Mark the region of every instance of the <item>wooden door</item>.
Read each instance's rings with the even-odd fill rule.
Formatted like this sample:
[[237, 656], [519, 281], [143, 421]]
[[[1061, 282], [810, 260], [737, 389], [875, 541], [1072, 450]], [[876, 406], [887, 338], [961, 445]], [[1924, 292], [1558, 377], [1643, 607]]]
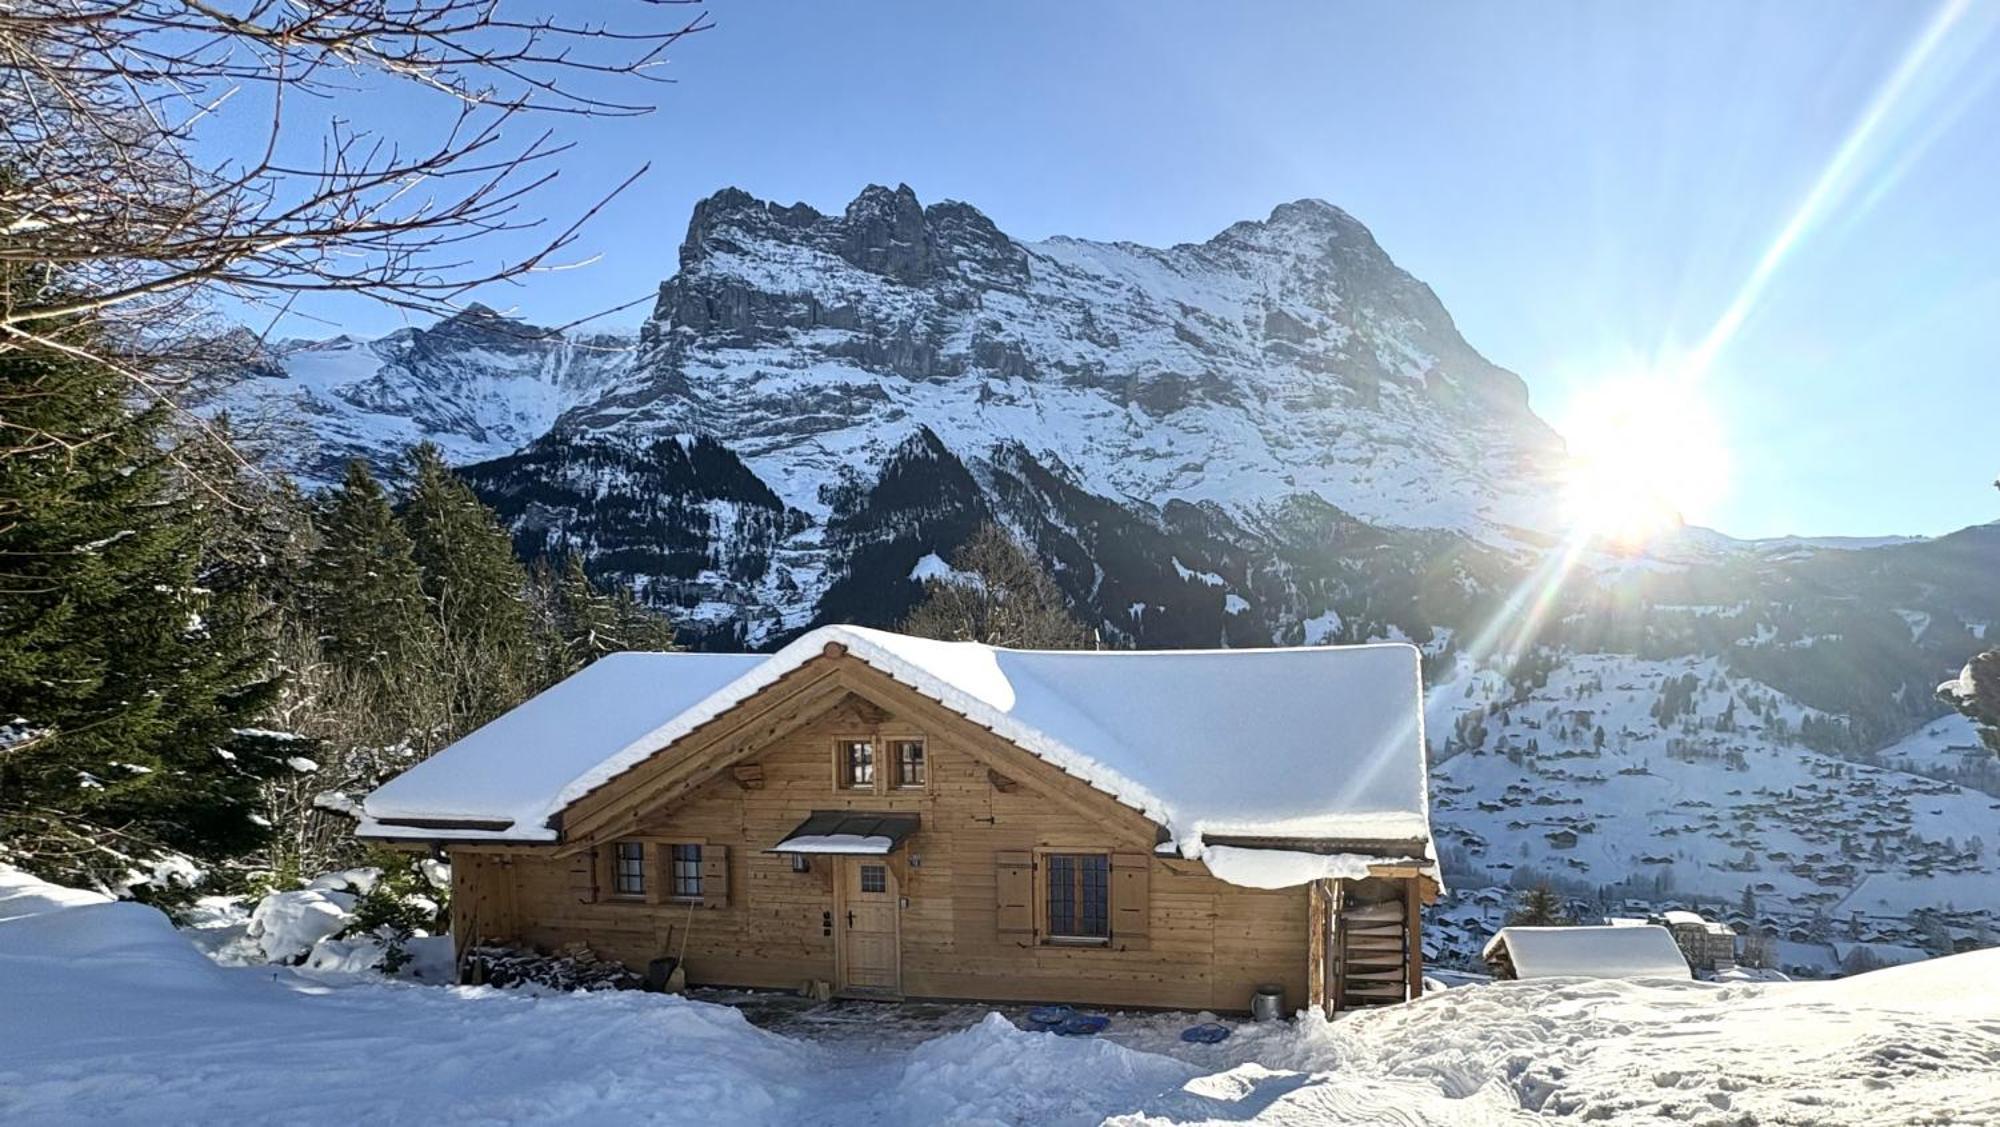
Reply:
[[888, 995], [900, 994], [899, 890], [896, 877], [885, 858], [849, 858], [842, 859], [841, 889], [840, 948], [841, 990], [851, 992]]

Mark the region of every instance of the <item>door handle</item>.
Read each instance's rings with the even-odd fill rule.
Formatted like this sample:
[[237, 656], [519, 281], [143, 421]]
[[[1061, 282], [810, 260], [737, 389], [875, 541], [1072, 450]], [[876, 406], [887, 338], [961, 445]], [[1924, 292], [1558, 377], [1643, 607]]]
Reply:
[[846, 913], [847, 921], [847, 925], [851, 930], [854, 925], [854, 914], [851, 910]]

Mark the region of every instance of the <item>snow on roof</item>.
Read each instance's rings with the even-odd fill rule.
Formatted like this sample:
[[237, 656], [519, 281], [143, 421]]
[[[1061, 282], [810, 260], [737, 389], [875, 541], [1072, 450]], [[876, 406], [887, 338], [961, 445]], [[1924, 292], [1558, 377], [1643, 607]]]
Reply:
[[[392, 780], [367, 798], [363, 832], [377, 836], [554, 840], [549, 816], [821, 654], [829, 643], [1068, 772], [1166, 827], [1185, 857], [1200, 857], [1204, 835], [1351, 841], [1429, 841], [1419, 651], [1406, 644], [1211, 651], [1025, 651], [921, 639], [860, 627], [832, 626], [812, 631], [771, 655], [626, 654], [607, 657]], [[506, 822], [508, 827], [447, 830], [384, 826], [382, 819]]]
[[1503, 927], [1487, 944], [1481, 956], [1489, 959], [1504, 945], [1519, 979], [1554, 977], [1613, 978], [1656, 977], [1691, 978], [1689, 967], [1668, 929], [1655, 925], [1631, 926]]
[[[701, 701], [763, 663], [764, 656], [678, 652], [610, 654], [514, 708], [376, 789], [366, 797], [361, 832], [372, 837], [554, 839], [543, 823], [554, 809], [549, 800], [575, 779], [619, 754], [642, 756], [659, 745], [649, 742], [663, 720]], [[506, 824], [498, 828], [441, 829], [383, 825], [381, 818]]]

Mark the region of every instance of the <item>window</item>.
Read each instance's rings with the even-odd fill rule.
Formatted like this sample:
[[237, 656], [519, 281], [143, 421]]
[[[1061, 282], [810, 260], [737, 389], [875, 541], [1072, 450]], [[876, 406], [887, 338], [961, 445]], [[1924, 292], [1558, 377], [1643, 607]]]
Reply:
[[1109, 940], [1109, 856], [1102, 854], [1048, 854], [1045, 859], [1047, 868], [1047, 914], [1049, 935], [1053, 939]]
[[613, 895], [621, 897], [643, 897], [646, 893], [644, 843], [635, 841], [619, 841], [614, 844], [612, 881]]
[[881, 893], [886, 891], [886, 867], [882, 865], [861, 865], [859, 873], [860, 891], [867, 893]]
[[922, 740], [895, 741], [896, 765], [896, 786], [900, 788], [922, 788], [925, 784], [925, 748]]
[[698, 899], [703, 896], [702, 881], [702, 846], [693, 844], [676, 844], [671, 846], [671, 874], [670, 887], [672, 897], [678, 899]]
[[873, 789], [875, 779], [873, 751], [872, 744], [866, 741], [846, 741], [841, 744], [842, 781], [845, 787], [853, 789]]

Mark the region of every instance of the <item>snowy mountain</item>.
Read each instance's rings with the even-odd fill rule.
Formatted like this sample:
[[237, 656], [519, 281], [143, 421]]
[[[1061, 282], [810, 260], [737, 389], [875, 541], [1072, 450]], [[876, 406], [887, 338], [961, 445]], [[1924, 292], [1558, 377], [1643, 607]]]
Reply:
[[[1061, 238], [1022, 243], [961, 202], [921, 205], [909, 188], [867, 188], [837, 216], [725, 189], [696, 206], [673, 275], [636, 338], [555, 335], [479, 310], [380, 340], [290, 343], [210, 392], [206, 402], [305, 480], [327, 482], [352, 455], [388, 466], [412, 440], [438, 441], [512, 528], [523, 555], [581, 551], [593, 573], [669, 609], [697, 645], [769, 648], [822, 621], [893, 625], [979, 521], [1001, 520], [1035, 548], [1107, 644], [1190, 647], [1412, 639], [1428, 654], [1441, 823], [1461, 836], [1460, 881], [1509, 881], [1521, 867], [1587, 888], [1715, 900], [1751, 894], [1789, 918], [1831, 917], [1865, 883], [1896, 882], [1896, 909], [2000, 902], [1994, 863], [1966, 843], [2000, 839], [1994, 772], [1975, 761], [1901, 744], [1940, 716], [1931, 688], [1962, 665], [2000, 615], [2000, 525], [1925, 541], [1792, 538], [1748, 543], [1691, 527], [1639, 556], [1555, 552], [1561, 440], [1530, 410], [1522, 381], [1478, 355], [1428, 288], [1396, 266], [1358, 221], [1326, 203], [1299, 200], [1198, 243], [1162, 249]], [[1574, 712], [1594, 716], [1582, 745]]]
[[630, 366], [636, 340], [610, 332], [566, 338], [506, 318], [478, 304], [427, 329], [406, 329], [373, 341], [341, 336], [326, 340], [279, 342], [221, 382], [200, 388], [197, 401], [204, 411], [228, 414], [236, 433], [253, 449], [309, 486], [335, 482], [348, 459], [359, 457], [386, 469], [410, 446], [425, 439], [438, 444], [455, 463], [476, 462], [508, 453], [544, 434], [563, 411], [597, 394], [614, 373]]

